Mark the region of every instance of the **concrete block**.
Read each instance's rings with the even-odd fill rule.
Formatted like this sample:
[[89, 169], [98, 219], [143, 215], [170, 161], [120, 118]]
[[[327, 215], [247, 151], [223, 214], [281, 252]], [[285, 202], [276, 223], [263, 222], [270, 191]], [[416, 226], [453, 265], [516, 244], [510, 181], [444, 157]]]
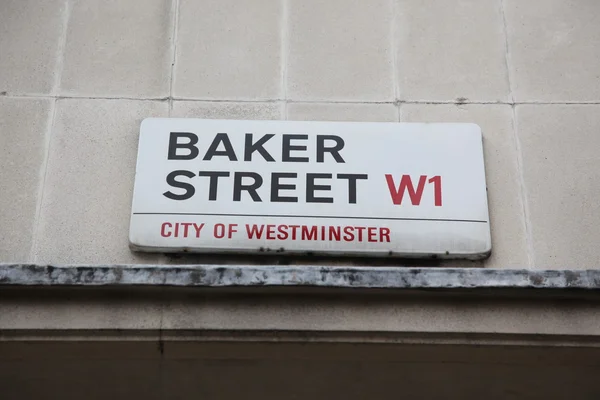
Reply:
[[32, 99], [0, 97], [0, 262], [30, 261], [30, 254], [37, 210], [37, 204], [46, 148], [46, 140], [52, 100], [42, 99]]
[[445, 101], [465, 98], [475, 101], [506, 101], [509, 97], [509, 88], [506, 61], [505, 40], [503, 22], [499, 1], [468, 0], [464, 1], [432, 0], [425, 4], [420, 0], [395, 0], [396, 4], [396, 50], [397, 67], [396, 72], [399, 85], [399, 97], [405, 100], [428, 100]]
[[95, 295], [88, 291], [87, 295], [81, 296], [83, 292], [57, 297], [46, 296], [43, 301], [32, 296], [28, 298], [7, 296], [0, 303], [0, 329], [7, 330], [26, 330], [42, 332], [46, 330], [52, 331], [61, 330], [148, 330], [148, 337], [152, 339], [152, 331], [160, 329], [161, 312], [162, 308], [161, 300], [157, 299], [145, 301], [138, 297], [122, 293], [116, 294], [109, 298]]
[[174, 86], [174, 93], [177, 97], [209, 99], [275, 99], [281, 97], [281, 46], [282, 2], [275, 0], [252, 0], [241, 3], [235, 0], [204, 1], [180, 0], [180, 6]]
[[541, 269], [583, 269], [600, 267], [600, 253], [597, 246], [600, 241], [600, 184], [600, 156], [598, 149], [600, 142], [598, 131], [600, 124], [600, 105], [523, 105], [516, 108], [517, 131], [521, 144], [525, 185], [527, 197], [534, 255], [535, 267]]
[[542, 3], [531, 1], [505, 0], [510, 68], [514, 94], [516, 101], [600, 101], [600, 23], [597, 18], [600, 13], [600, 2], [593, 0], [576, 1], [570, 0], [546, 0]]
[[172, 29], [171, 0], [138, 0], [132, 1], [110, 0], [88, 0], [84, 1], [74, 1], [71, 7], [61, 84], [62, 94], [73, 95], [100, 96], [165, 97], [169, 94], [170, 67], [172, 55], [171, 43]]
[[147, 117], [166, 117], [169, 105], [165, 102], [121, 100], [77, 100], [71, 99], [58, 101], [51, 141], [40, 221], [39, 238], [35, 251], [35, 262], [44, 263], [157, 263], [161, 256], [130, 252], [128, 245], [128, 234], [140, 122]]
[[34, 0], [3, 0], [0, 5], [0, 92], [49, 94], [53, 89], [58, 51], [64, 25], [66, 6], [67, 0], [47, 0], [42, 2]]
[[368, 2], [355, 0], [289, 0], [289, 51], [287, 73], [287, 90], [288, 98], [310, 100], [340, 100], [385, 101], [394, 99], [391, 39], [392, 3], [388, 0], [373, 0]]
[[481, 127], [484, 138], [484, 153], [488, 194], [488, 200], [492, 233], [492, 256], [484, 262], [484, 266], [492, 268], [523, 268], [529, 265], [528, 259], [524, 218], [516, 149], [513, 133], [512, 110], [509, 105], [465, 105], [461, 106], [445, 104], [441, 105], [403, 105], [401, 109], [401, 118], [403, 122], [475, 122]]
[[175, 101], [171, 113], [171, 117], [188, 118], [225, 119], [235, 119], [278, 120], [282, 118], [282, 111], [283, 105], [278, 103], [222, 102]]
[[551, 334], [556, 335], [595, 334], [600, 331], [600, 321], [597, 317], [597, 308], [595, 304], [580, 305], [575, 308], [564, 302], [541, 302], [487, 301], [469, 302], [462, 299], [451, 300], [447, 297], [426, 301], [408, 296], [368, 301], [358, 298], [351, 300], [347, 297], [292, 296], [276, 297], [246, 296], [243, 301], [237, 301], [231, 296], [216, 297], [189, 293], [185, 298], [173, 298], [164, 308], [162, 329], [166, 331], [174, 330], [234, 331], [283, 331], [378, 332], [408, 332], [495, 334]]
[[398, 122], [398, 108], [392, 104], [361, 104], [339, 103], [292, 103], [287, 105], [287, 116], [289, 120], [310, 120], [333, 121], [380, 122]]

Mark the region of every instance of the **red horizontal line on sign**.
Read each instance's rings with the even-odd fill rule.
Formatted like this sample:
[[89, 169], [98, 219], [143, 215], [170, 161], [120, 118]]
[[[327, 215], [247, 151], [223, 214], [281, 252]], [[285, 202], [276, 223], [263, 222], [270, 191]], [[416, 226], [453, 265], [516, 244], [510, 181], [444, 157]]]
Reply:
[[330, 219], [344, 219], [367, 220], [383, 220], [406, 221], [422, 221], [445, 222], [459, 222], [482, 223], [486, 223], [489, 221], [479, 220], [453, 219], [418, 218], [399, 218], [377, 217], [342, 216], [331, 216], [309, 215], [277, 215], [255, 214], [231, 214], [209, 213], [173, 213], [151, 212], [134, 212], [133, 215], [178, 215], [201, 216], [241, 217], [282, 218], [297, 218]]

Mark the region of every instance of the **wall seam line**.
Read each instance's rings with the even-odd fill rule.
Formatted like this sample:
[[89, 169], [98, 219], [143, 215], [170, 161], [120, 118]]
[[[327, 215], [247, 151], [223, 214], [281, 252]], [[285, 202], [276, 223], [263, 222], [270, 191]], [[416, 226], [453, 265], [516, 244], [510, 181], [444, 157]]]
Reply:
[[167, 393], [164, 391], [166, 386], [165, 381], [166, 376], [164, 363], [165, 361], [165, 343], [163, 335], [164, 313], [167, 299], [166, 298], [164, 284], [165, 286], [166, 276], [163, 280], [163, 285], [161, 289], [160, 302], [160, 311], [158, 332], [157, 345], [157, 349], [159, 353], [159, 364], [158, 369], [159, 379], [159, 383], [161, 394], [161, 398], [168, 398]]
[[[173, 96], [172, 101], [183, 101], [213, 103], [278, 103], [285, 102], [291, 104], [295, 103], [302, 104], [386, 104], [394, 105], [411, 104], [436, 105], [446, 104], [453, 105], [522, 105], [559, 105], [582, 106], [591, 106], [600, 105], [600, 101], [520, 101], [516, 102], [504, 101], [473, 101], [459, 102], [455, 100], [410, 100], [388, 101], [366, 101], [344, 100], [295, 100], [279, 98], [272, 99], [268, 98], [251, 100], [252, 99], [217, 99], [197, 98], [179, 97]], [[93, 100], [122, 100], [145, 101], [169, 101], [171, 97], [141, 97], [121, 96], [117, 97], [111, 96], [62, 95], [40, 94], [36, 93], [24, 94], [9, 93], [0, 95], [0, 97], [11, 98], [28, 98], [61, 100], [66, 99]]]
[[179, 0], [172, 0], [172, 10], [173, 14], [172, 19], [171, 46], [171, 62], [170, 66], [169, 87], [169, 92], [168, 101], [169, 105], [168, 110], [168, 116], [171, 117], [173, 106], [173, 89], [175, 78], [175, 67], [177, 55], [177, 42], [178, 36], [179, 14], [180, 3]]
[[71, 1], [67, 0], [64, 4], [63, 21], [62, 31], [60, 32], [59, 41], [56, 52], [56, 59], [54, 69], [54, 79], [51, 96], [46, 96], [53, 100], [48, 114], [44, 138], [43, 156], [41, 162], [38, 181], [38, 189], [32, 236], [32, 240], [29, 252], [29, 258], [34, 261], [37, 261], [37, 249], [39, 238], [40, 222], [46, 185], [48, 167], [48, 163], [50, 155], [52, 134], [53, 133], [56, 119], [57, 105], [64, 66], [64, 62], [69, 23], [71, 15]]
[[283, 116], [284, 120], [288, 120], [288, 72], [289, 50], [289, 0], [282, 0], [281, 5], [281, 40], [280, 44], [281, 58], [280, 62], [281, 64], [281, 89], [283, 97]]
[[504, 58], [506, 70], [506, 76], [509, 92], [509, 96], [510, 104], [515, 104], [514, 94], [513, 81], [511, 71], [511, 60], [509, 48], [508, 31], [505, 9], [505, 0], [500, 0], [500, 12], [502, 20], [503, 33], [504, 39]]
[[527, 187], [524, 175], [524, 165], [522, 148], [518, 131], [518, 126], [517, 115], [514, 91], [514, 79], [511, 72], [512, 59], [510, 53], [510, 46], [508, 34], [508, 29], [505, 0], [500, 0], [500, 10], [502, 18], [503, 30], [505, 42], [505, 53], [506, 73], [509, 89], [509, 97], [512, 104], [511, 108], [512, 114], [512, 124], [513, 144], [516, 154], [517, 170], [522, 213], [522, 222], [525, 235], [525, 240], [528, 263], [530, 267], [535, 267], [535, 254], [533, 244], [532, 228], [530, 218], [530, 212]]
[[399, 82], [397, 74], [398, 69], [397, 68], [398, 61], [397, 46], [396, 35], [397, 37], [397, 12], [398, 12], [396, 0], [391, 0], [391, 29], [390, 40], [392, 64], [392, 78], [394, 97], [394, 105], [396, 105], [398, 122], [402, 121], [401, 120], [400, 101], [400, 91]]
[[516, 105], [512, 105], [513, 132], [513, 141], [515, 146], [517, 158], [517, 165], [521, 198], [523, 218], [525, 233], [526, 244], [529, 266], [531, 267], [535, 267], [535, 255], [533, 243], [533, 238], [532, 227], [530, 219], [530, 212], [527, 187], [524, 176], [524, 165], [522, 152], [522, 148], [518, 131], [519, 128], [517, 116]]

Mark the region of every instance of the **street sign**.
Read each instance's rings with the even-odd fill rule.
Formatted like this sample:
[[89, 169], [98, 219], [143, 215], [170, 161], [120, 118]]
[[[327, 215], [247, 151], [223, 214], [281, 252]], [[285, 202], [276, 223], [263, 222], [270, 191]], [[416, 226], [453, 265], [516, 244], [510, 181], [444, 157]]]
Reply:
[[431, 124], [221, 120], [148, 118], [141, 125], [130, 228], [130, 245], [133, 250], [156, 252], [221, 252], [244, 253], [268, 252], [277, 253], [458, 258], [480, 259], [490, 254], [491, 244], [481, 130], [476, 124], [441, 123]]

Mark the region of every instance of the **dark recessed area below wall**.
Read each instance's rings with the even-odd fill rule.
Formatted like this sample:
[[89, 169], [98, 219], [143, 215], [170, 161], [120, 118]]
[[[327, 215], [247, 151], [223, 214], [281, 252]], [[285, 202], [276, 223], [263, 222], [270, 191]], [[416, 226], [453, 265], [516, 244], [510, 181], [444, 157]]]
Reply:
[[600, 399], [600, 387], [597, 382], [600, 371], [600, 349], [596, 347], [560, 347], [490, 346], [411, 344], [291, 343], [235, 343], [187, 341], [164, 342], [160, 347], [154, 342], [91, 341], [87, 342], [4, 342], [0, 344], [0, 382], [3, 400], [24, 399], [145, 399], [259, 399], [263, 400], [296, 399], [420, 399], [502, 400], [511, 399]]

